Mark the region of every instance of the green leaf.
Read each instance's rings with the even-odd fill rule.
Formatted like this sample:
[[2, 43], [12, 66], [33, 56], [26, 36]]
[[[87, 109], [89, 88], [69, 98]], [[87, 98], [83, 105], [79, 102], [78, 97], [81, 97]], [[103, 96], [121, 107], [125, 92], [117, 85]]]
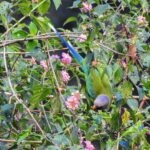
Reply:
[[83, 147], [80, 145], [73, 145], [75, 146], [71, 146], [70, 149], [71, 150], [83, 150]]
[[80, 0], [75, 0], [77, 1], [74, 1], [72, 6], [69, 8], [78, 8], [79, 3], [80, 5]]
[[127, 102], [128, 106], [133, 110], [137, 111], [139, 106], [138, 101], [135, 99], [128, 99]]
[[57, 145], [69, 145], [70, 143], [69, 139], [65, 136], [67, 135], [56, 135], [53, 140], [53, 144], [54, 143]]
[[61, 0], [53, 0], [53, 2], [57, 11], [58, 7], [59, 8], [62, 3], [61, 4]]
[[48, 25], [48, 23], [50, 23], [48, 18], [44, 17], [38, 17], [32, 16], [32, 20], [33, 18], [35, 25], [36, 23], [37, 28], [40, 28], [42, 32], [43, 31], [46, 32], [46, 33], [50, 31], [50, 29]]
[[52, 107], [51, 106], [51, 111], [54, 115], [58, 114], [61, 110], [61, 103], [58, 96], [53, 96], [55, 97], [51, 99], [50, 102], [50, 103]]
[[[49, 9], [51, 4], [50, 0], [47, 0], [41, 4], [38, 8], [38, 12], [42, 15], [47, 13]], [[39, 0], [39, 4], [40, 3], [44, 0]]]
[[28, 33], [21, 29], [15, 28], [17, 29], [14, 29], [12, 34], [13, 38], [26, 38], [28, 35]]
[[47, 96], [51, 94], [51, 89], [49, 87], [39, 84], [40, 85], [36, 85], [38, 84], [34, 85], [33, 90], [32, 88], [33, 94], [30, 100], [32, 107], [35, 107], [39, 105], [41, 101], [45, 100]]
[[[38, 47], [39, 44], [37, 40], [33, 40], [35, 41], [30, 41], [26, 43], [26, 51], [29, 51], [27, 52], [31, 51], [30, 52], [35, 50], [33, 49], [37, 47]], [[37, 53], [38, 53], [38, 52], [37, 51]]]
[[126, 81], [121, 85], [120, 85], [118, 90], [120, 91], [124, 98], [126, 98], [132, 95], [132, 86], [133, 88], [132, 84], [128, 81]]
[[29, 24], [29, 28], [30, 34], [34, 36], [35, 35], [36, 35], [38, 30], [37, 29], [36, 25], [32, 22]]
[[123, 70], [120, 66], [120, 68], [118, 68], [116, 72], [114, 74], [114, 80], [116, 84], [122, 80], [123, 76]]
[[111, 129], [114, 130], [118, 130], [119, 126], [120, 126], [120, 122], [118, 118], [119, 118], [120, 114], [119, 115], [119, 110], [116, 108], [114, 108], [114, 111], [111, 118]]
[[21, 1], [18, 5], [20, 12], [24, 15], [28, 15], [30, 13], [31, 9], [31, 1], [27, 0], [23, 0], [25, 1]]
[[0, 4], [0, 13], [1, 15], [4, 14], [6, 15], [10, 9], [11, 7], [12, 9], [12, 4], [8, 2], [4, 1], [3, 0]]
[[0, 106], [1, 112], [6, 113], [10, 113], [12, 110], [14, 106], [13, 104], [4, 104], [6, 105], [2, 105], [1, 108]]
[[102, 5], [97, 5], [99, 6], [95, 7], [95, 11], [93, 12], [99, 15], [102, 15], [104, 13], [109, 9], [111, 8], [109, 4], [104, 4]]
[[49, 146], [45, 148], [47, 149], [45, 150], [60, 150], [62, 149], [57, 146]]
[[18, 135], [18, 139], [17, 142], [20, 143], [21, 142], [29, 136], [31, 132], [32, 126], [28, 126], [30, 127], [28, 129], [23, 131]]
[[64, 22], [63, 26], [67, 24], [68, 23], [73, 22], [77, 22], [77, 18], [75, 17], [70, 17]]
[[78, 144], [79, 140], [78, 135], [79, 137], [78, 132], [78, 128], [77, 127], [73, 127], [72, 129], [71, 136], [72, 142], [73, 140], [75, 144]]

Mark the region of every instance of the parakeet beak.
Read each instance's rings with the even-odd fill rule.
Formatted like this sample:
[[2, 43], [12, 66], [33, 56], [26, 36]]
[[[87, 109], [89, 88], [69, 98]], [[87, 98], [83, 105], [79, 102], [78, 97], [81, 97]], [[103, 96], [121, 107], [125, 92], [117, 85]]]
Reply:
[[94, 105], [90, 107], [92, 108], [91, 109], [95, 110], [94, 111], [98, 108]]

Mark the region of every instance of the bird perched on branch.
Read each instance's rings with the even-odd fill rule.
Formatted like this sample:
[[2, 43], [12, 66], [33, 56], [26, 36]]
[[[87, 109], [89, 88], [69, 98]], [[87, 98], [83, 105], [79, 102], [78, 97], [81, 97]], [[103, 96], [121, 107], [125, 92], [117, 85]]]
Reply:
[[111, 102], [112, 96], [112, 90], [110, 82], [108, 76], [107, 77], [105, 66], [103, 66], [99, 64], [94, 67], [91, 67], [90, 62], [91, 64], [92, 56], [91, 54], [87, 56], [88, 57], [84, 59], [73, 47], [70, 42], [66, 41], [54, 27], [50, 24], [49, 23], [50, 28], [54, 31], [59, 38], [63, 44], [65, 44], [67, 48], [68, 48], [72, 55], [76, 60], [77, 62], [80, 66], [84, 74], [86, 84], [86, 88], [87, 94], [91, 99], [94, 99], [94, 109], [97, 108], [107, 108]]

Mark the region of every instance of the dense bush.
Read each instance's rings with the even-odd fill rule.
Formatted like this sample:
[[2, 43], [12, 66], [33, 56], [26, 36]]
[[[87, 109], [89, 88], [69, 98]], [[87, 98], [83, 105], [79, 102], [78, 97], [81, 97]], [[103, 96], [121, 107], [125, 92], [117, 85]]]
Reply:
[[[101, 149], [113, 150], [126, 149], [137, 149], [146, 150], [150, 149], [149, 141], [150, 135], [150, 109], [149, 105], [150, 95], [150, 52], [149, 39], [150, 35], [149, 30], [149, 23], [150, 19], [149, 12], [149, 4], [147, 0], [109, 0], [111, 1], [103, 0], [75, 0], [69, 9], [76, 9], [80, 10], [78, 17], [70, 16], [64, 23], [65, 26], [71, 22], [76, 22], [76, 27], [70, 30], [65, 30], [63, 27], [58, 30], [64, 38], [70, 41], [78, 53], [83, 57], [82, 64], [78, 63], [77, 59], [60, 40], [52, 30], [51, 21], [47, 16], [51, 5], [51, 0], [19, 0], [10, 2], [6, 1], [0, 1], [0, 8], [0, 72], [0, 149], [26, 149], [75, 150], [84, 149], [88, 150]], [[106, 108], [93, 108], [95, 97], [88, 94], [92, 87], [88, 77], [93, 75], [90, 71], [87, 76], [83, 70], [82, 65], [92, 70], [100, 66], [106, 78], [101, 77], [100, 81], [95, 77], [92, 83], [102, 91], [98, 94], [107, 94], [108, 90], [112, 91], [111, 102]], [[61, 8], [61, 0], [53, 0], [56, 9]], [[107, 82], [110, 82], [111, 88], [107, 88]], [[102, 101], [107, 100], [102, 96]]]

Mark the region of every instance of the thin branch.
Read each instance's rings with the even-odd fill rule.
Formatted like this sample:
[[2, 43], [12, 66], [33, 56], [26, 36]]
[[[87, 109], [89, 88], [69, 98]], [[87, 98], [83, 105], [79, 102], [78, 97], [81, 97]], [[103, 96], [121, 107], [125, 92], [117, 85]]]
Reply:
[[118, 132], [118, 138], [117, 136], [118, 142], [117, 140], [116, 150], [119, 150], [119, 144], [120, 132]]
[[14, 97], [16, 98], [17, 102], [23, 105], [23, 106], [30, 116], [35, 124], [39, 129], [44, 137], [46, 137], [45, 133], [44, 132], [40, 126], [37, 121], [34, 117], [29, 108], [24, 104], [23, 100], [18, 97], [12, 85], [10, 77], [10, 73], [9, 73], [7, 65], [6, 56], [5, 51], [6, 53], [6, 47], [4, 47], [3, 56], [5, 69], [6, 71], [8, 82]]
[[139, 111], [142, 111], [142, 109], [147, 99], [148, 100], [150, 99], [146, 96], [144, 96], [141, 103], [140, 102]]
[[41, 105], [45, 119], [50, 130], [51, 131], [52, 130], [48, 119], [46, 113], [46, 111], [45, 111], [43, 103]]
[[110, 51], [112, 51], [114, 53], [125, 56], [126, 55], [128, 54], [121, 53], [115, 50], [114, 50], [107, 46], [101, 43], [99, 43], [99, 45], [109, 50]]
[[[141, 98], [138, 96], [134, 96], [136, 95], [132, 96], [129, 98], [137, 99]], [[143, 99], [146, 100], [150, 100], [150, 98], [146, 96], [145, 95]], [[113, 99], [117, 99], [117, 97], [115, 96], [113, 96]]]
[[[38, 144], [42, 144], [42, 141], [34, 141], [24, 140], [20, 143], [25, 143]], [[0, 142], [15, 143], [17, 142], [17, 140], [13, 140], [12, 138], [12, 140], [6, 139], [0, 139]]]
[[12, 40], [7, 40], [9, 41], [5, 40], [7, 41], [1, 41], [0, 48], [5, 46], [9, 46], [8, 45], [20, 42], [22, 42], [34, 40], [40, 40], [45, 39], [56, 38], [55, 34], [54, 36], [49, 35], [41, 36], [37, 35], [39, 36], [34, 37], [24, 38]]
[[[6, 55], [13, 54], [23, 55], [26, 54], [32, 54], [34, 52], [7, 52], [5, 53]], [[52, 49], [46, 51], [48, 52], [53, 52], [57, 51], [68, 50], [68, 48], [63, 48], [59, 49]], [[3, 52], [0, 52], [0, 55], [3, 55]], [[75, 48], [77, 48], [76, 46]]]

